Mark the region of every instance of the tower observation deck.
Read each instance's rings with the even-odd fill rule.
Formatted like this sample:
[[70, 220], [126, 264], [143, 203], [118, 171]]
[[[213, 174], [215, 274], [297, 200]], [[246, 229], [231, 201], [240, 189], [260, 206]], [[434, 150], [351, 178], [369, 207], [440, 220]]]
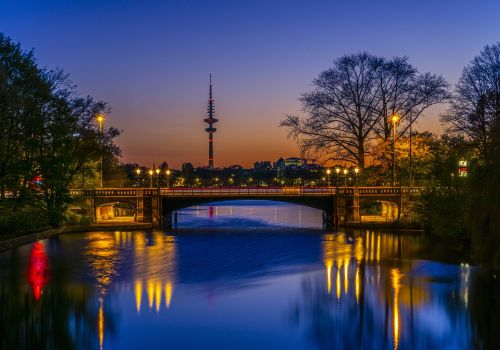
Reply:
[[213, 140], [213, 134], [218, 130], [212, 126], [219, 121], [215, 117], [215, 113], [214, 100], [212, 94], [212, 84], [211, 75], [210, 73], [209, 84], [209, 97], [207, 107], [207, 112], [208, 118], [204, 118], [204, 122], [208, 124], [208, 127], [204, 130], [209, 134], [208, 163], [208, 167], [213, 169], [214, 165], [214, 161]]

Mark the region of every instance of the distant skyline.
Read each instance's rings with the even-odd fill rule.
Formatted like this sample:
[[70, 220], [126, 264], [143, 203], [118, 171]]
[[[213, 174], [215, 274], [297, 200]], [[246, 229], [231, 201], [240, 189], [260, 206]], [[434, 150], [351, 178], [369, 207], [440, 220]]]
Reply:
[[[277, 126], [285, 114], [302, 114], [297, 98], [311, 87], [311, 81], [339, 56], [364, 51], [380, 56], [408, 56], [411, 63], [421, 71], [442, 74], [451, 85], [457, 81], [463, 68], [486, 45], [500, 41], [500, 1], [325, 1], [262, 0], [220, 1], [105, 1], [19, 0], [0, 3], [0, 30], [27, 50], [33, 48], [40, 65], [51, 68], [62, 67], [78, 87], [78, 93], [107, 101], [113, 110], [105, 122], [124, 131], [117, 141], [123, 152], [122, 162], [136, 162], [146, 166], [167, 161], [170, 166], [178, 168], [182, 162], [192, 162], [196, 167], [208, 164], [205, 124], [209, 72], [212, 72], [216, 115], [219, 120], [214, 146], [216, 168], [237, 163], [247, 167], [260, 160], [275, 160], [281, 156], [299, 156], [299, 151], [294, 141], [286, 138], [287, 131]], [[439, 130], [438, 116], [442, 106], [429, 111], [419, 123], [421, 129]]]

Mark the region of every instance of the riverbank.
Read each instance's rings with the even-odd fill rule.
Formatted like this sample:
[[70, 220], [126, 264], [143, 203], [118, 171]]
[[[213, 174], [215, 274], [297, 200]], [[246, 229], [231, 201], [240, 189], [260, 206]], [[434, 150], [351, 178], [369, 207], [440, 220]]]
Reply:
[[4, 240], [0, 240], [0, 251], [9, 249], [26, 244], [28, 244], [40, 240], [49, 238], [60, 234], [86, 232], [99, 230], [102, 231], [125, 231], [151, 229], [153, 224], [147, 223], [122, 223], [120, 224], [108, 224], [77, 226], [70, 226], [51, 229], [10, 238]]

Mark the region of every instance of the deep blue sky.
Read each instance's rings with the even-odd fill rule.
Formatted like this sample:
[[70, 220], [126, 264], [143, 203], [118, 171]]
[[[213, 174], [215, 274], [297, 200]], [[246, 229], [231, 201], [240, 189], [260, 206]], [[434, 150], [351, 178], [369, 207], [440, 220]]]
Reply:
[[[296, 97], [310, 88], [312, 80], [339, 56], [364, 50], [382, 56], [406, 55], [419, 70], [441, 74], [451, 83], [456, 82], [463, 68], [484, 46], [500, 40], [500, 1], [433, 0], [395, 1], [327, 1], [259, 0], [205, 1], [89, 0], [41, 1], [5, 0], [0, 3], [0, 30], [22, 44], [25, 49], [34, 48], [41, 65], [51, 68], [58, 66], [70, 73], [80, 92], [109, 102], [113, 110], [106, 122], [124, 130], [118, 141], [123, 151], [123, 161], [150, 164], [166, 160], [175, 167], [183, 161], [191, 161], [196, 165], [205, 165], [207, 156], [207, 138], [202, 121], [206, 108], [208, 73], [213, 72], [217, 115], [220, 120], [215, 138], [216, 165], [240, 164], [249, 165], [256, 160], [274, 160], [281, 155], [290, 156], [299, 154], [297, 148], [278, 124], [285, 113], [301, 113]], [[434, 109], [419, 123], [421, 127], [436, 130], [438, 109]]]

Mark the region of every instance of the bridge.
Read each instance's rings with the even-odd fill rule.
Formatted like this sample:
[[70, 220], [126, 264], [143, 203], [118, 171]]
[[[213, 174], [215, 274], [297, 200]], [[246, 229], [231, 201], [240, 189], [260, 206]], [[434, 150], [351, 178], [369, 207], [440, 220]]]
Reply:
[[103, 188], [87, 190], [79, 189], [70, 189], [70, 195], [75, 198], [84, 198], [87, 204], [91, 209], [95, 221], [97, 207], [110, 202], [119, 202], [128, 203], [134, 207], [134, 221], [139, 222], [148, 222], [159, 228], [172, 228], [172, 212], [195, 205], [218, 201], [245, 199], [263, 199], [298, 204], [318, 209], [323, 211], [323, 219], [325, 227], [334, 228], [344, 224], [361, 223], [359, 199], [372, 199], [394, 204], [398, 218], [403, 215], [412, 198], [420, 196], [424, 188], [420, 187], [197, 187], [193, 188]]

